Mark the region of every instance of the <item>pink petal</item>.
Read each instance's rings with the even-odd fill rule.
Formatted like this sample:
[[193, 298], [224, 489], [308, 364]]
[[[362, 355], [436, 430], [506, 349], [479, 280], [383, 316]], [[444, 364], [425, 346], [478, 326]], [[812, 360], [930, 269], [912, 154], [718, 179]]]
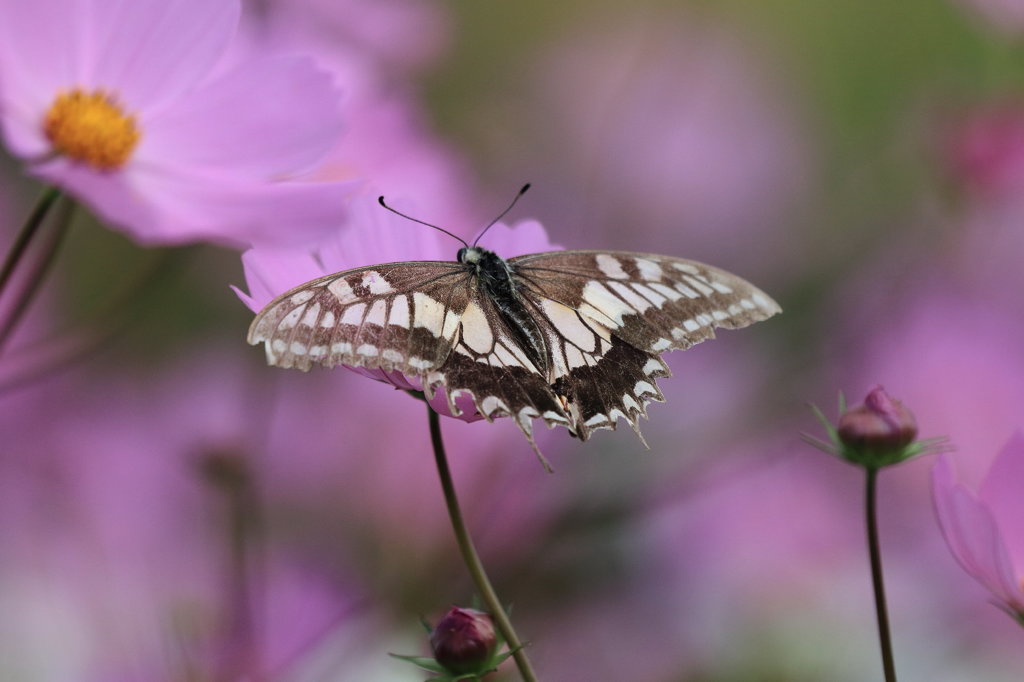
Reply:
[[87, 167], [60, 158], [49, 163], [31, 168], [33, 173], [65, 189], [86, 203], [105, 220], [143, 244], [175, 244], [206, 240], [233, 246], [243, 246], [261, 243], [293, 245], [307, 243], [333, 228], [344, 219], [346, 194], [350, 183], [300, 183], [240, 182], [234, 179], [156, 171], [133, 164], [119, 172], [98, 174]]
[[1024, 607], [1024, 600], [1011, 563], [997, 526], [988, 508], [961, 485], [955, 482], [950, 457], [944, 454], [938, 460], [932, 471], [933, 500], [941, 530], [953, 555], [967, 572], [990, 591], [1004, 604], [1016, 609]]
[[157, 229], [162, 220], [155, 207], [129, 185], [124, 173], [98, 173], [85, 166], [70, 161], [64, 158], [57, 158], [47, 163], [29, 167], [30, 172], [48, 182], [59, 187], [90, 207], [94, 212], [117, 228], [134, 235], [134, 225], [145, 226], [146, 230]]
[[242, 257], [248, 295], [234, 289], [244, 303], [254, 312], [258, 312], [275, 297], [294, 287], [322, 276], [365, 265], [404, 260], [435, 260], [443, 257], [437, 232], [406, 220], [385, 210], [364, 192], [351, 201], [345, 227], [340, 226], [315, 247], [283, 248], [268, 245], [246, 251]]
[[91, 44], [88, 28], [92, 23], [93, 3], [86, 0], [0, 0], [0, 78], [5, 100], [15, 101], [37, 112], [45, 111], [58, 90], [81, 82], [85, 76]]
[[42, 133], [41, 121], [59, 90], [67, 88], [82, 80], [87, 37], [81, 26], [88, 25], [89, 2], [62, 0], [42, 0], [31, 2], [20, 0], [0, 0], [0, 112], [3, 118], [5, 142], [14, 153], [23, 156], [38, 156], [50, 147]]
[[86, 86], [113, 90], [131, 110], [144, 114], [155, 111], [196, 85], [207, 75], [224, 52], [238, 25], [241, 8], [238, 0], [100, 0], [90, 3], [93, 27], [90, 48], [95, 54]]
[[177, 166], [207, 166], [260, 177], [279, 177], [304, 171], [324, 157], [337, 141], [342, 130], [339, 108], [339, 93], [333, 86], [329, 74], [316, 68], [311, 60], [298, 57], [276, 57], [251, 61], [182, 98], [145, 122], [144, 138], [137, 153], [138, 160]]
[[245, 294], [236, 287], [231, 287], [253, 313], [257, 313], [277, 296], [305, 282], [327, 274], [309, 249], [291, 249], [263, 247], [251, 249], [242, 254], [243, 271], [249, 293]]
[[[431, 408], [442, 416], [455, 418], [468, 423], [478, 421], [485, 418], [476, 409], [472, 400], [467, 394], [459, 394], [454, 401], [458, 414], [452, 411], [444, 387], [438, 387], [432, 397], [427, 401]], [[387, 372], [380, 369], [370, 369], [363, 367], [343, 366], [351, 371], [374, 380], [390, 384], [403, 391], [422, 391], [422, 381], [416, 377], [408, 377], [401, 373], [396, 371]]]
[[493, 251], [505, 259], [520, 255], [562, 249], [551, 241], [545, 229], [537, 220], [524, 220], [510, 227], [504, 223], [498, 223], [488, 229], [480, 241], [480, 246]]
[[162, 223], [144, 234], [140, 226], [134, 226], [133, 233], [139, 241], [155, 243], [176, 243], [199, 240], [216, 241], [230, 245], [245, 245], [264, 244], [289, 246], [312, 242], [338, 225], [345, 217], [347, 191], [352, 183], [252, 182], [235, 182], [201, 177], [161, 176], [140, 173], [134, 186], [162, 211]]
[[10, 103], [0, 100], [0, 122], [2, 126], [5, 146], [15, 155], [25, 158], [38, 158], [50, 151], [51, 145], [44, 135], [40, 123], [43, 114], [31, 106], [24, 107], [17, 103]]
[[1024, 432], [1016, 431], [996, 457], [980, 488], [978, 496], [981, 502], [989, 508], [999, 526], [1000, 531], [1015, 566], [1024, 568]]
[[[394, 262], [420, 260], [454, 260], [460, 243], [439, 232], [396, 215], [380, 206], [374, 193], [365, 187], [362, 192], [351, 200], [345, 229], [334, 232], [319, 247], [319, 257], [327, 272], [335, 272], [367, 265]], [[419, 213], [400, 199], [393, 201], [388, 198], [389, 205], [415, 216]]]

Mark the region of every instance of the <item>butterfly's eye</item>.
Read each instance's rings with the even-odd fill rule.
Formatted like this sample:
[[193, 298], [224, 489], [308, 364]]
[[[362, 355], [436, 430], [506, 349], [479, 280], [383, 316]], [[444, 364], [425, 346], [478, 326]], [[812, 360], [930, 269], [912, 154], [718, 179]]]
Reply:
[[464, 259], [467, 251], [467, 247], [461, 247], [457, 253], [456, 261], [463, 263], [466, 261]]

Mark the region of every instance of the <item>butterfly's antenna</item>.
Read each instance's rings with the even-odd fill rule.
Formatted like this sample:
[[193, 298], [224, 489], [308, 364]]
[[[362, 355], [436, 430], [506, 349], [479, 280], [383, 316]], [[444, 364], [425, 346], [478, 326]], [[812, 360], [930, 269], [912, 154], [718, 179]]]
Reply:
[[385, 200], [383, 196], [379, 196], [378, 203], [384, 208], [408, 220], [433, 228], [446, 234], [461, 242], [465, 247], [469, 248], [469, 244], [462, 238], [440, 227], [412, 217], [393, 208], [385, 203]]
[[519, 191], [507, 208], [503, 211], [483, 229], [473, 242], [473, 246], [475, 246], [486, 232], [495, 224], [511, 211], [519, 199], [526, 191], [530, 189], [531, 184], [527, 182]]

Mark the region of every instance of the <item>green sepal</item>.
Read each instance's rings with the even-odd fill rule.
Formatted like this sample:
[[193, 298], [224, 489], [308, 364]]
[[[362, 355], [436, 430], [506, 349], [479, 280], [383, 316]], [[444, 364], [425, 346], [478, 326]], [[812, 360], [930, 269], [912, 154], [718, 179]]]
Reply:
[[445, 668], [438, 663], [433, 657], [413, 656], [403, 655], [392, 653], [387, 654], [394, 658], [408, 662], [430, 672], [437, 673], [446, 673]]
[[481, 663], [480, 670], [456, 675], [447, 670], [432, 657], [411, 656], [389, 653], [391, 657], [408, 662], [424, 670], [438, 675], [427, 680], [427, 682], [456, 682], [462, 680], [479, 680], [492, 672], [496, 672], [499, 666], [515, 654], [521, 647], [498, 654], [494, 654], [489, 660]]

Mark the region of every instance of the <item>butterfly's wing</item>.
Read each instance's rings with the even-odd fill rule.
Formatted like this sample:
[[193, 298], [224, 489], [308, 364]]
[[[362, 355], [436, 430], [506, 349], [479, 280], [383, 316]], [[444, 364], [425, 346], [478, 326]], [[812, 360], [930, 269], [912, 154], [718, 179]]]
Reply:
[[624, 417], [634, 429], [648, 402], [664, 399], [654, 380], [671, 374], [659, 354], [671, 349], [684, 349], [714, 336], [714, 327], [739, 328], [770, 317], [782, 310], [771, 298], [743, 279], [722, 270], [693, 261], [642, 253], [606, 251], [556, 251], [517, 257], [508, 261], [537, 317], [544, 321], [551, 358], [551, 384], [556, 396], [563, 396], [572, 421], [570, 428], [583, 440], [596, 428], [614, 428], [618, 417]]
[[484, 295], [470, 269], [455, 262], [408, 262], [364, 267], [319, 278], [283, 293], [262, 310], [250, 326], [248, 341], [252, 344], [264, 343], [269, 364], [308, 370], [315, 364], [331, 367], [337, 365], [394, 371], [418, 380], [429, 397], [439, 385], [445, 388], [452, 413], [460, 413], [454, 401], [463, 394], [471, 399], [479, 412], [489, 420], [499, 416], [512, 416], [533, 445], [532, 418], [542, 418], [549, 424], [569, 425], [571, 420], [547, 382], [547, 376], [528, 358], [490, 299]]
[[584, 441], [595, 428], [613, 428], [621, 416], [635, 429], [648, 401], [664, 399], [654, 380], [670, 374], [659, 354], [671, 348], [685, 348], [712, 336], [714, 327], [741, 327], [775, 314], [780, 309], [768, 296], [738, 277], [706, 265], [669, 257], [624, 252], [558, 251], [509, 259], [525, 306], [544, 338], [548, 367], [538, 367], [516, 342], [507, 320], [482, 290], [470, 267], [454, 262], [408, 262], [362, 267], [313, 280], [276, 298], [256, 318], [249, 329], [249, 343], [264, 343], [269, 364], [308, 370], [313, 364], [342, 365], [395, 372], [418, 379], [429, 396], [439, 386], [445, 387], [453, 413], [457, 396], [467, 395], [485, 418], [511, 415], [533, 444], [531, 419], [540, 418], [549, 426], [564, 425]]
[[399, 372], [407, 376], [426, 377], [439, 370], [449, 356], [456, 341], [461, 317], [469, 301], [473, 276], [464, 266], [456, 262], [420, 261], [369, 266], [337, 273], [308, 282], [279, 296], [261, 311], [250, 326], [248, 340], [252, 344], [264, 342], [269, 365], [309, 370], [314, 363], [330, 367], [338, 365]]

